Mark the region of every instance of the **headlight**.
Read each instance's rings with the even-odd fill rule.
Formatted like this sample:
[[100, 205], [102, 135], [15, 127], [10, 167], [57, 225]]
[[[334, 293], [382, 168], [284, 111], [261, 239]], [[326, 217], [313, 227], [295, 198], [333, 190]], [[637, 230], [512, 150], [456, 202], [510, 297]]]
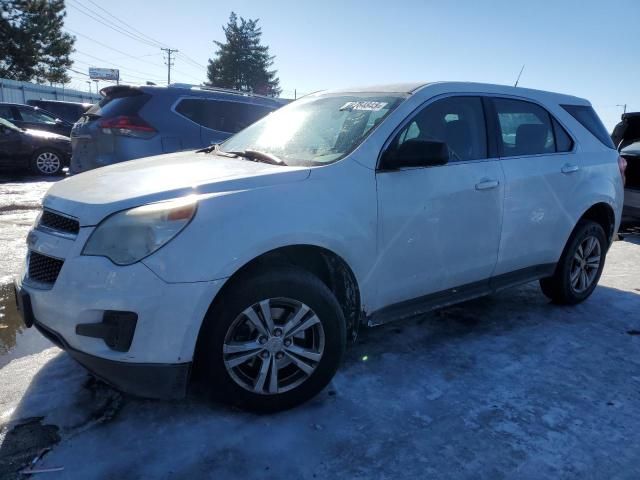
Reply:
[[82, 252], [83, 255], [105, 256], [118, 265], [128, 265], [139, 261], [159, 249], [177, 235], [191, 220], [196, 212], [197, 202], [194, 197], [186, 197], [180, 199], [151, 204], [119, 212], [108, 217], [99, 224], [91, 235]]

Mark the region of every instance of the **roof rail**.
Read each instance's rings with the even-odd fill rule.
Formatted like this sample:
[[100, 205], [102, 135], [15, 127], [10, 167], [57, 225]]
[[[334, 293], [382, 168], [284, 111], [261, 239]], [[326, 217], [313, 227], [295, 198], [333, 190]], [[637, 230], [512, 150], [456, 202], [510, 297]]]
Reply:
[[267, 99], [272, 100], [277, 102], [281, 100], [280, 98], [274, 97], [252, 93], [253, 92], [245, 92], [233, 89], [217, 87], [202, 85], [197, 85], [182, 83], [173, 83], [169, 85], [169, 87], [180, 88], [186, 88], [194, 90], [210, 91], [214, 92], [218, 92], [248, 97], [254, 97]]

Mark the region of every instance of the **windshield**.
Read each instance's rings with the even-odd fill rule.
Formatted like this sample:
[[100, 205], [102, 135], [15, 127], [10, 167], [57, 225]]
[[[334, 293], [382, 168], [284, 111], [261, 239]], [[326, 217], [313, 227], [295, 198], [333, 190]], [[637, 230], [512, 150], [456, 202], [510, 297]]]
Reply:
[[22, 130], [12, 123], [2, 118], [0, 118], [0, 126], [2, 126], [16, 131], [20, 131]]
[[275, 156], [288, 165], [322, 165], [337, 161], [351, 151], [399, 104], [407, 97], [402, 94], [359, 94], [355, 93], [317, 96], [299, 100], [272, 113], [230, 138], [220, 146], [220, 150], [227, 152], [259, 151]]

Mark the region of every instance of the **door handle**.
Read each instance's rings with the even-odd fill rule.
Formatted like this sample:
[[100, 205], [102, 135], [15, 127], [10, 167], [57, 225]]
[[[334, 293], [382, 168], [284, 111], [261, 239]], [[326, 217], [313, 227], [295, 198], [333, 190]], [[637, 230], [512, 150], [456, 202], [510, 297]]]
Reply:
[[561, 168], [561, 172], [565, 174], [568, 174], [576, 172], [580, 169], [579, 168], [577, 165], [567, 163]]
[[481, 190], [487, 190], [497, 188], [499, 185], [499, 181], [495, 180], [484, 179], [475, 185], [475, 189], [480, 191]]

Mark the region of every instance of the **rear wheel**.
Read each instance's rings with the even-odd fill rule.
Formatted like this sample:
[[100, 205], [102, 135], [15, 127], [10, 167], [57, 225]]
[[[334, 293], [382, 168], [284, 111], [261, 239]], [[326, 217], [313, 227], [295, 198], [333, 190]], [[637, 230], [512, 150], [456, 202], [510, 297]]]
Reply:
[[199, 362], [206, 375], [206, 381], [215, 399], [254, 411], [276, 411], [293, 407], [316, 395], [327, 385], [337, 370], [345, 349], [346, 337], [344, 315], [334, 295], [318, 278], [305, 270], [289, 267], [282, 267], [275, 270], [258, 273], [235, 282], [208, 315], [201, 336]]
[[596, 287], [604, 267], [607, 245], [606, 235], [601, 225], [591, 220], [581, 220], [572, 234], [552, 277], [542, 279], [540, 283], [543, 293], [554, 302], [560, 304], [577, 304], [588, 298]]
[[58, 151], [47, 149], [37, 151], [33, 156], [31, 164], [31, 170], [38, 175], [45, 175], [50, 176], [62, 174], [63, 163], [62, 156]]

